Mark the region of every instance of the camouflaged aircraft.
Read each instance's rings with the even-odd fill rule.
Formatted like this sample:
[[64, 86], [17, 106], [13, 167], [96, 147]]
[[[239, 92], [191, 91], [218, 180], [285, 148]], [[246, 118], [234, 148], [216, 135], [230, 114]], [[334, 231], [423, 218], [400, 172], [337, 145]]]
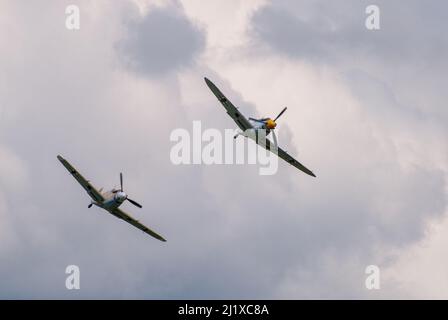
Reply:
[[86, 191], [91, 198], [91, 202], [88, 206], [89, 209], [94, 205], [103, 209], [104, 209], [114, 216], [127, 222], [137, 228], [157, 239], [164, 242], [166, 241], [164, 238], [141, 223], [119, 208], [125, 201], [129, 201], [132, 204], [142, 209], [142, 206], [134, 200], [130, 199], [123, 189], [123, 174], [120, 173], [120, 189], [114, 188], [108, 192], [103, 192], [102, 189], [98, 190], [87, 180], [66, 160], [61, 155], [56, 156], [59, 160], [70, 173]]
[[[251, 118], [246, 118], [224, 95], [209, 79], [205, 78], [204, 79], [207, 85], [224, 107], [229, 115], [235, 122], [242, 131], [233, 137], [236, 138], [241, 135], [255, 140], [259, 145], [276, 154], [282, 159], [298, 169], [311, 176], [316, 177], [314, 173], [299, 162], [278, 146], [274, 129], [275, 129], [277, 125], [276, 121], [282, 116], [287, 109], [286, 107], [280, 112], [278, 116], [273, 119], [271, 118], [263, 118], [259, 119]], [[271, 132], [273, 133], [274, 143], [266, 138]], [[259, 139], [259, 135], [265, 138], [263, 139]], [[258, 133], [262, 131], [263, 135]]]

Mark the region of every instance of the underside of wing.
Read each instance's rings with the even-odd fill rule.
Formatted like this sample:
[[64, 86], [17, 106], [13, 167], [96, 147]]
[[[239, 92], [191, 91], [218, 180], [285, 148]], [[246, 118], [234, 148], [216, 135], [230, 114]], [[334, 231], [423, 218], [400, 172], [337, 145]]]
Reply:
[[303, 165], [291, 156], [285, 151], [279, 147], [275, 148], [275, 145], [270, 140], [266, 138], [264, 143], [261, 141], [256, 141], [259, 145], [276, 154], [282, 159], [298, 169], [311, 176], [316, 177], [316, 175], [310, 170]]
[[291, 156], [286, 152], [280, 148], [278, 148], [278, 156], [293, 166], [307, 174], [311, 176], [316, 177], [316, 175], [310, 170], [303, 165]]
[[252, 124], [249, 121], [246, 117], [241, 114], [238, 110], [223, 94], [209, 79], [205, 78], [204, 78], [206, 83], [210, 89], [225, 108], [227, 112], [230, 116], [236, 123], [241, 130], [244, 131], [253, 128]]
[[89, 181], [84, 178], [69, 162], [62, 157], [63, 156], [58, 155], [57, 157], [58, 159], [64, 166], [73, 176], [86, 191], [89, 195], [94, 201], [100, 202], [104, 201], [104, 198], [101, 193], [92, 186]]
[[146, 233], [151, 236], [161, 241], [166, 242], [166, 240], [161, 236], [144, 225], [140, 223], [140, 222], [129, 215], [122, 210], [118, 208], [111, 212], [112, 214], [121, 219], [122, 219], [130, 224]]

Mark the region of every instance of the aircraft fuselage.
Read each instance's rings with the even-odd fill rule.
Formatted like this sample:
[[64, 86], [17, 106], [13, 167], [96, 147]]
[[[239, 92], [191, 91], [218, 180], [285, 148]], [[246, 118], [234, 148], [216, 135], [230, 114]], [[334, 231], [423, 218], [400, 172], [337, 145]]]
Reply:
[[92, 202], [92, 205], [93, 204], [104, 209], [108, 210], [108, 211], [116, 209], [122, 205], [125, 200], [126, 200], [127, 196], [124, 192], [115, 190], [112, 190], [105, 193], [103, 193], [105, 200], [101, 203], [96, 202]]

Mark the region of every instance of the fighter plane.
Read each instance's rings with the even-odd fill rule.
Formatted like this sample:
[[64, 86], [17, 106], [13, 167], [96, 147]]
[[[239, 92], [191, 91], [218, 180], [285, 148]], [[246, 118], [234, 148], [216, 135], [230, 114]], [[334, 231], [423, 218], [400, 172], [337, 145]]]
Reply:
[[88, 206], [89, 209], [94, 205], [104, 209], [116, 217], [121, 219], [157, 239], [164, 242], [166, 241], [163, 237], [151, 230], [129, 215], [119, 208], [126, 200], [138, 207], [142, 209], [142, 206], [134, 200], [130, 199], [123, 189], [123, 174], [120, 172], [120, 189], [113, 188], [111, 191], [106, 192], [102, 192], [102, 189], [98, 190], [94, 187], [66, 160], [62, 156], [58, 155], [57, 158], [87, 192], [92, 199], [90, 204]]
[[[263, 118], [259, 119], [251, 118], [247, 118], [240, 113], [239, 111], [209, 79], [205, 78], [204, 79], [207, 85], [224, 107], [229, 115], [235, 122], [241, 130], [234, 138], [236, 138], [240, 135], [245, 136], [250, 138], [254, 136], [250, 132], [257, 134], [258, 130], [263, 130], [265, 133], [265, 138], [271, 131], [273, 134], [274, 142], [276, 147], [276, 138], [274, 129], [275, 129], [277, 125], [276, 121], [280, 118], [287, 109], [286, 107], [280, 112], [278, 116], [273, 119], [271, 118]], [[314, 173], [296, 160], [281, 148], [277, 146], [276, 149], [271, 147], [272, 143], [269, 139], [264, 139], [261, 144], [261, 139], [256, 138], [255, 141], [261, 146], [274, 153], [287, 162], [298, 169], [311, 176], [316, 177]]]

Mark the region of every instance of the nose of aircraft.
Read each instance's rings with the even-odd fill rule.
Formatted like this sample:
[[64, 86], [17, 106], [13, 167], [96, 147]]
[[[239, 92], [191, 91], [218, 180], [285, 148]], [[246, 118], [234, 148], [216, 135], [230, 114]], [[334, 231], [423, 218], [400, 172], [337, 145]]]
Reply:
[[274, 129], [276, 126], [277, 125], [275, 121], [271, 119], [268, 119], [266, 123], [266, 127], [269, 129]]
[[127, 197], [126, 193], [122, 192], [118, 192], [120, 193], [117, 193], [117, 200], [119, 200], [121, 202], [125, 201]]

